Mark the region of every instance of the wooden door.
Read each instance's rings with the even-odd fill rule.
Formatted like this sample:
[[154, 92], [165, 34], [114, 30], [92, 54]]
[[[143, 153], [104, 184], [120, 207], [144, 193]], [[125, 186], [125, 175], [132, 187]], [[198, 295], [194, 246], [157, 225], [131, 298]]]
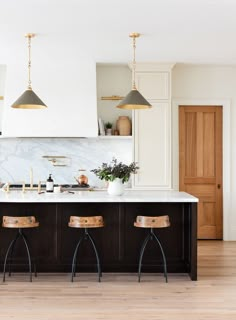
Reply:
[[179, 106], [179, 178], [180, 176], [179, 185], [180, 191], [185, 191], [199, 198], [198, 211], [198, 239], [222, 239], [223, 235], [222, 220], [222, 133], [222, 106]]

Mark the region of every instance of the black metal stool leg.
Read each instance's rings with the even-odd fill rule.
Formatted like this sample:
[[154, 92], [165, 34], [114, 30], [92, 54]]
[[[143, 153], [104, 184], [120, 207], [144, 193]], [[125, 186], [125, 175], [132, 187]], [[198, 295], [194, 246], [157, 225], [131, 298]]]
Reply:
[[[32, 261], [33, 259], [34, 273], [35, 277], [37, 277], [37, 272], [35, 258], [32, 259], [31, 257], [31, 269], [32, 267]], [[27, 236], [26, 236], [24, 232], [24, 237], [27, 243], [28, 245], [29, 243]], [[28, 247], [30, 248], [29, 244]]]
[[71, 279], [71, 282], [73, 282], [73, 278], [75, 274], [75, 270], [77, 257], [78, 249], [82, 241], [83, 239], [84, 241], [85, 235], [82, 235], [77, 243], [74, 253], [72, 263]]
[[5, 279], [6, 265], [8, 257], [8, 255], [11, 249], [13, 244], [14, 244], [15, 240], [14, 238], [10, 243], [10, 244], [7, 250], [4, 261], [3, 276], [3, 282], [5, 282]]
[[8, 273], [9, 271], [9, 276], [11, 276], [11, 271], [12, 257], [14, 250], [15, 245], [17, 241], [20, 236], [19, 231], [18, 232], [14, 240], [13, 241], [13, 242], [10, 253], [8, 266], [9, 270]]
[[164, 271], [164, 276], [167, 284], [168, 281], [167, 274], [167, 266], [165, 254], [162, 246], [160, 241], [152, 229], [151, 228], [151, 233], [154, 238], [158, 244], [161, 250], [162, 255], [163, 259]]
[[138, 271], [138, 281], [140, 282], [141, 277], [141, 273], [142, 261], [144, 252], [147, 244], [151, 237], [151, 236], [150, 232], [147, 237], [145, 239], [142, 245], [140, 252], [139, 262]]
[[88, 238], [92, 244], [96, 257], [97, 263], [98, 277], [98, 281], [101, 282], [101, 277], [102, 275], [101, 270], [100, 261], [97, 249], [94, 241], [92, 237], [86, 229], [86, 234], [88, 237]]
[[25, 245], [28, 257], [29, 268], [30, 278], [30, 282], [32, 282], [32, 268], [31, 257], [29, 247], [26, 239], [24, 235], [24, 234], [20, 228], [19, 231], [21, 235]]
[[35, 277], [37, 277], [37, 273], [36, 264], [35, 261], [33, 265], [34, 265], [34, 273]]

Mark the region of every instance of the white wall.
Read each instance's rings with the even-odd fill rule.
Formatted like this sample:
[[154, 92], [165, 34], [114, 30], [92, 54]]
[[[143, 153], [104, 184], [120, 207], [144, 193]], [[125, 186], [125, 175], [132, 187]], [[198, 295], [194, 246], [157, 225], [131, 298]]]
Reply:
[[174, 188], [178, 189], [178, 105], [178, 101], [185, 102], [197, 102], [194, 104], [223, 104], [223, 121], [224, 151], [223, 159], [224, 175], [223, 179], [224, 209], [224, 240], [236, 240], [236, 182], [235, 178], [236, 172], [236, 88], [236, 66], [221, 66], [199, 65], [176, 65], [173, 70], [172, 81], [172, 124], [173, 130], [172, 134], [173, 138], [173, 166]]
[[[4, 97], [5, 90], [5, 86], [6, 70], [6, 66], [4, 65], [0, 65], [0, 96], [3, 96]], [[0, 133], [2, 130], [2, 125], [3, 109], [4, 101], [2, 100], [0, 100]]]
[[81, 50], [76, 49], [71, 43], [68, 44], [60, 39], [54, 39], [53, 43], [49, 43], [49, 39], [45, 37], [36, 37], [32, 42], [32, 87], [35, 92], [49, 108], [45, 109], [34, 110], [14, 109], [10, 107], [15, 101], [27, 88], [27, 45], [26, 40], [22, 39], [22, 43], [21, 50], [17, 50], [13, 54], [3, 58], [0, 52], [0, 64], [3, 60], [7, 66], [6, 75], [5, 95], [2, 130], [4, 136], [23, 137], [96, 137], [98, 133], [97, 120], [96, 85], [96, 63], [86, 51], [81, 43]]

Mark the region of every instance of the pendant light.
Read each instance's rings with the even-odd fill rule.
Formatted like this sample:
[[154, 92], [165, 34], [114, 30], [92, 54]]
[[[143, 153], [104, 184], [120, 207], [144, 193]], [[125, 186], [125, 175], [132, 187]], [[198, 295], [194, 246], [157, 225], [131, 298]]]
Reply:
[[150, 103], [145, 99], [137, 89], [136, 86], [135, 79], [136, 63], [135, 56], [136, 44], [136, 40], [140, 35], [140, 33], [132, 33], [128, 36], [133, 39], [133, 53], [132, 72], [132, 89], [128, 94], [117, 106], [117, 108], [126, 109], [145, 109], [150, 108], [152, 107]]
[[26, 91], [13, 103], [11, 107], [13, 108], [26, 109], [38, 109], [47, 108], [47, 107], [42, 101], [34, 92], [32, 89], [31, 84], [31, 39], [36, 35], [32, 33], [29, 33], [24, 36], [28, 39], [28, 87]]

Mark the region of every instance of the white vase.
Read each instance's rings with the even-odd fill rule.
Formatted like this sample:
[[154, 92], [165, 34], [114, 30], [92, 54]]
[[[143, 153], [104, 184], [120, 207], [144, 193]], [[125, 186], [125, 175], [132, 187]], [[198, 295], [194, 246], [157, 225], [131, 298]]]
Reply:
[[112, 134], [112, 129], [108, 128], [107, 130], [106, 128], [106, 134], [107, 136], [111, 136]]
[[124, 184], [122, 183], [122, 179], [117, 178], [113, 181], [109, 181], [108, 190], [107, 188], [108, 194], [116, 196], [122, 195], [124, 192]]

